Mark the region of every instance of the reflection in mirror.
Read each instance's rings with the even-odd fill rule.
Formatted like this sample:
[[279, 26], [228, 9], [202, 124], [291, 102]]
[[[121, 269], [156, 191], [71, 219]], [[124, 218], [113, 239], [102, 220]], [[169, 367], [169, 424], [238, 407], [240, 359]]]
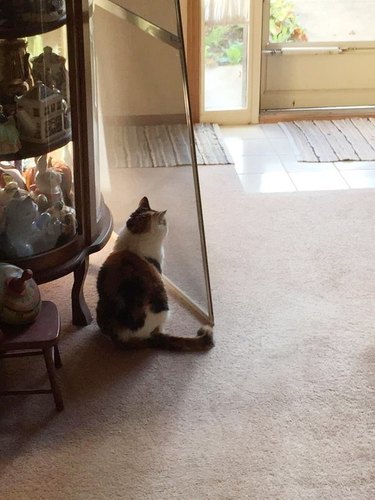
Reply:
[[196, 189], [192, 167], [192, 155], [189, 128], [186, 115], [183, 77], [180, 51], [156, 38], [152, 37], [108, 10], [96, 6], [94, 20], [100, 98], [108, 164], [108, 170], [101, 177], [108, 178], [108, 186], [102, 186], [103, 195], [113, 215], [115, 231], [119, 231], [142, 197], [147, 196], [153, 209], [166, 210], [169, 230], [165, 247], [164, 274], [209, 316], [212, 316], [201, 244], [200, 227], [197, 212]]
[[175, 4], [175, 0], [115, 0], [115, 4], [125, 8], [172, 33], [177, 34], [177, 20]]

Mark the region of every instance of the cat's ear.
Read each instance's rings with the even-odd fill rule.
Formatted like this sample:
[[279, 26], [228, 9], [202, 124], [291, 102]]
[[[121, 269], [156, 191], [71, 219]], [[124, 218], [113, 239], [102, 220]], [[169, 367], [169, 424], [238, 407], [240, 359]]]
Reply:
[[151, 210], [148, 199], [145, 195], [140, 201], [138, 207], [139, 208], [145, 209], [147, 210]]
[[158, 217], [159, 224], [166, 224], [166, 220], [165, 215], [167, 211], [166, 209], [165, 211], [159, 212], [157, 213]]

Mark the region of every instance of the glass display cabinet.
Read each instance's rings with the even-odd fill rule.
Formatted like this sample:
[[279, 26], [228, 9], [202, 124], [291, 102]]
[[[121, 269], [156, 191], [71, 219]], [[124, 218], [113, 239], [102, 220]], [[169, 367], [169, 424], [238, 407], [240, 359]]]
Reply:
[[92, 52], [89, 19], [90, 1], [79, 2], [71, 0], [10, 0], [0, 3], [0, 260], [31, 269], [38, 284], [48, 282], [74, 272], [74, 281], [71, 293], [73, 324], [86, 325], [92, 319], [83, 295], [83, 286], [90, 254], [101, 249], [108, 240], [112, 231], [112, 217], [100, 193], [100, 172], [98, 164], [98, 118], [91, 60]]

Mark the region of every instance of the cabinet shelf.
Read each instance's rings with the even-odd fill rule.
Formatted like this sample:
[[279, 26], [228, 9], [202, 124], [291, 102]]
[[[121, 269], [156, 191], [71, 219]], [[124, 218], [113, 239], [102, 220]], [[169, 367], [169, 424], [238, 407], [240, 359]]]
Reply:
[[0, 27], [0, 39], [5, 39], [20, 38], [34, 36], [53, 31], [65, 25], [67, 20], [66, 15], [64, 15], [56, 21], [52, 22], [42, 23], [20, 23], [16, 26], [12, 27]]
[[0, 161], [12, 161], [19, 160], [41, 156], [60, 148], [64, 146], [70, 142], [72, 138], [71, 132], [64, 137], [57, 140], [46, 143], [40, 144], [36, 143], [22, 142], [22, 148], [15, 153], [0, 155]]

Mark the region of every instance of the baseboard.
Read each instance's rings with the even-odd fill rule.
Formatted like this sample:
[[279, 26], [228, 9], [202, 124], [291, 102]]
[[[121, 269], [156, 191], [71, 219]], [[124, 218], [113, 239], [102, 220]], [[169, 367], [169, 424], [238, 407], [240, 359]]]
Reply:
[[375, 106], [370, 107], [347, 107], [339, 108], [335, 107], [329, 108], [308, 108], [292, 109], [272, 110], [262, 111], [259, 116], [259, 123], [274, 123], [283, 121], [329, 119], [329, 120], [346, 118], [361, 117], [375, 117]]
[[174, 124], [186, 124], [186, 118], [185, 114], [168, 114], [164, 115], [160, 114], [161, 115], [129, 115], [107, 116], [103, 116], [103, 123], [106, 125], [118, 126], [131, 125], [151, 125]]

